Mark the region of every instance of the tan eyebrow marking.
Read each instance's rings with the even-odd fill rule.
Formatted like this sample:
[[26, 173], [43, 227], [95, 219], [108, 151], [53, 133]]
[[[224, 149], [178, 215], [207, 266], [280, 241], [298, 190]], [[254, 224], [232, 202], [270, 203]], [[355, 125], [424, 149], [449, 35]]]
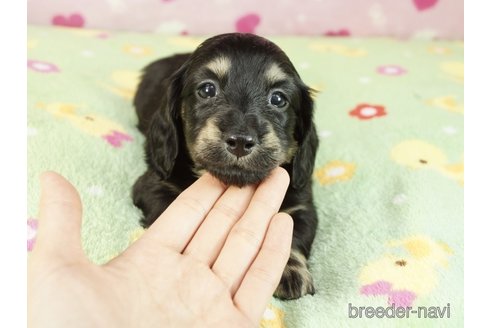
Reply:
[[206, 67], [216, 74], [218, 77], [222, 77], [226, 76], [231, 66], [231, 62], [229, 58], [223, 56], [219, 56], [211, 61], [206, 65]]
[[286, 73], [275, 63], [274, 62], [267, 70], [265, 74], [266, 79], [271, 82], [273, 83], [278, 81], [287, 79], [288, 77]]

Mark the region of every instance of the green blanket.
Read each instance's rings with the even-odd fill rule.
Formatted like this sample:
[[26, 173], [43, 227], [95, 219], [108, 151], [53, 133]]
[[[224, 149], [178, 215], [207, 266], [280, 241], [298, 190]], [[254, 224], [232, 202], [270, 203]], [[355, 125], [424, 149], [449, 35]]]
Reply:
[[[274, 41], [288, 54], [305, 82], [317, 90], [315, 118], [321, 142], [313, 177], [315, 198], [320, 220], [309, 263], [314, 277], [316, 294], [293, 301], [283, 302], [273, 299], [262, 321], [262, 327], [412, 327], [417, 326], [457, 327], [463, 325], [463, 42], [409, 41], [382, 39], [274, 37]], [[138, 223], [140, 212], [132, 203], [130, 192], [133, 183], [146, 168], [143, 156], [143, 137], [136, 128], [136, 116], [131, 103], [141, 68], [154, 59], [176, 53], [192, 51], [204, 38], [169, 36], [74, 29], [28, 27], [28, 250], [32, 249], [37, 227], [36, 217], [39, 198], [39, 174], [45, 170], [55, 170], [68, 178], [79, 190], [84, 207], [83, 242], [86, 253], [95, 263], [104, 263], [122, 251], [143, 232]], [[404, 318], [396, 318], [396, 307], [413, 307]], [[393, 318], [377, 318], [382, 313], [378, 306]], [[363, 306], [376, 308], [371, 319], [371, 309], [359, 310]]]

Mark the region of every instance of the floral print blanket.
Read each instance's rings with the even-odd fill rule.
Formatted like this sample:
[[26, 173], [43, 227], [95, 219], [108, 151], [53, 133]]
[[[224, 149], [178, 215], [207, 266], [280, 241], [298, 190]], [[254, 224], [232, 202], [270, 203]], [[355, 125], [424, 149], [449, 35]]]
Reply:
[[[321, 142], [313, 176], [315, 200], [321, 220], [309, 262], [315, 280], [316, 294], [293, 301], [283, 302], [273, 299], [263, 318], [262, 327], [398, 327], [428, 326], [457, 327], [463, 324], [463, 45], [460, 41], [405, 41], [387, 38], [371, 39], [320, 37], [273, 37], [274, 41], [288, 54], [305, 82], [317, 90], [315, 118]], [[143, 137], [136, 128], [136, 117], [131, 102], [139, 77], [139, 70], [154, 59], [176, 53], [192, 51], [203, 39], [189, 36], [172, 36], [30, 26], [28, 30], [28, 188], [27, 249], [29, 253], [35, 243], [37, 225], [36, 216], [39, 199], [38, 175], [45, 170], [55, 170], [67, 177], [79, 189], [84, 206], [83, 240], [85, 252], [95, 263], [104, 263], [122, 251], [143, 233], [138, 224], [140, 213], [133, 205], [130, 196], [131, 185], [145, 169], [143, 154]], [[398, 308], [409, 309], [404, 317], [396, 316]], [[389, 318], [382, 318], [378, 308], [383, 309]]]

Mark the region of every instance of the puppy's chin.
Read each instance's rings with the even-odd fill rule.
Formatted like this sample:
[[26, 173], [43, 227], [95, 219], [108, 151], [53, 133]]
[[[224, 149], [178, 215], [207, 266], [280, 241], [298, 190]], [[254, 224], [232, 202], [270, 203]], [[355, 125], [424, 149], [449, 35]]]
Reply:
[[242, 187], [246, 185], [257, 184], [263, 180], [270, 174], [271, 170], [253, 171], [249, 171], [242, 168], [232, 166], [230, 167], [218, 167], [208, 166], [203, 168], [226, 185], [236, 185], [234, 186]]
[[239, 159], [235, 156], [226, 151], [222, 145], [209, 145], [208, 147], [196, 152], [197, 156], [193, 156], [194, 170], [196, 173], [202, 170], [207, 171], [226, 185], [234, 185], [240, 187], [247, 185], [257, 184], [264, 180], [270, 173], [273, 169], [281, 164], [272, 154], [273, 152], [268, 150], [256, 151]]

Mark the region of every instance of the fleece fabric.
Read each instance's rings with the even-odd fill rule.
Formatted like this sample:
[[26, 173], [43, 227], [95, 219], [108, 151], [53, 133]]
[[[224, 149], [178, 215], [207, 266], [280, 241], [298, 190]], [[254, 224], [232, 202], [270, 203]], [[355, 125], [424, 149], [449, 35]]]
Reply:
[[[262, 327], [461, 327], [463, 323], [463, 42], [322, 37], [271, 37], [289, 56], [305, 82], [317, 91], [315, 119], [320, 137], [320, 147], [313, 176], [315, 201], [319, 216], [319, 226], [309, 261], [317, 294], [286, 302], [273, 299], [263, 318]], [[84, 208], [82, 234], [83, 246], [88, 258], [97, 263], [104, 263], [118, 254], [143, 233], [138, 223], [141, 213], [132, 203], [130, 192], [134, 182], [145, 169], [143, 146], [144, 138], [136, 128], [136, 116], [131, 100], [138, 82], [141, 69], [152, 60], [173, 54], [193, 51], [204, 38], [31, 26], [28, 30], [28, 219], [28, 251], [33, 248], [37, 226], [36, 218], [39, 201], [39, 174], [45, 170], [55, 170], [69, 179], [80, 192]], [[395, 310], [399, 307], [412, 309], [403, 314]], [[380, 318], [382, 310], [389, 318]]]

